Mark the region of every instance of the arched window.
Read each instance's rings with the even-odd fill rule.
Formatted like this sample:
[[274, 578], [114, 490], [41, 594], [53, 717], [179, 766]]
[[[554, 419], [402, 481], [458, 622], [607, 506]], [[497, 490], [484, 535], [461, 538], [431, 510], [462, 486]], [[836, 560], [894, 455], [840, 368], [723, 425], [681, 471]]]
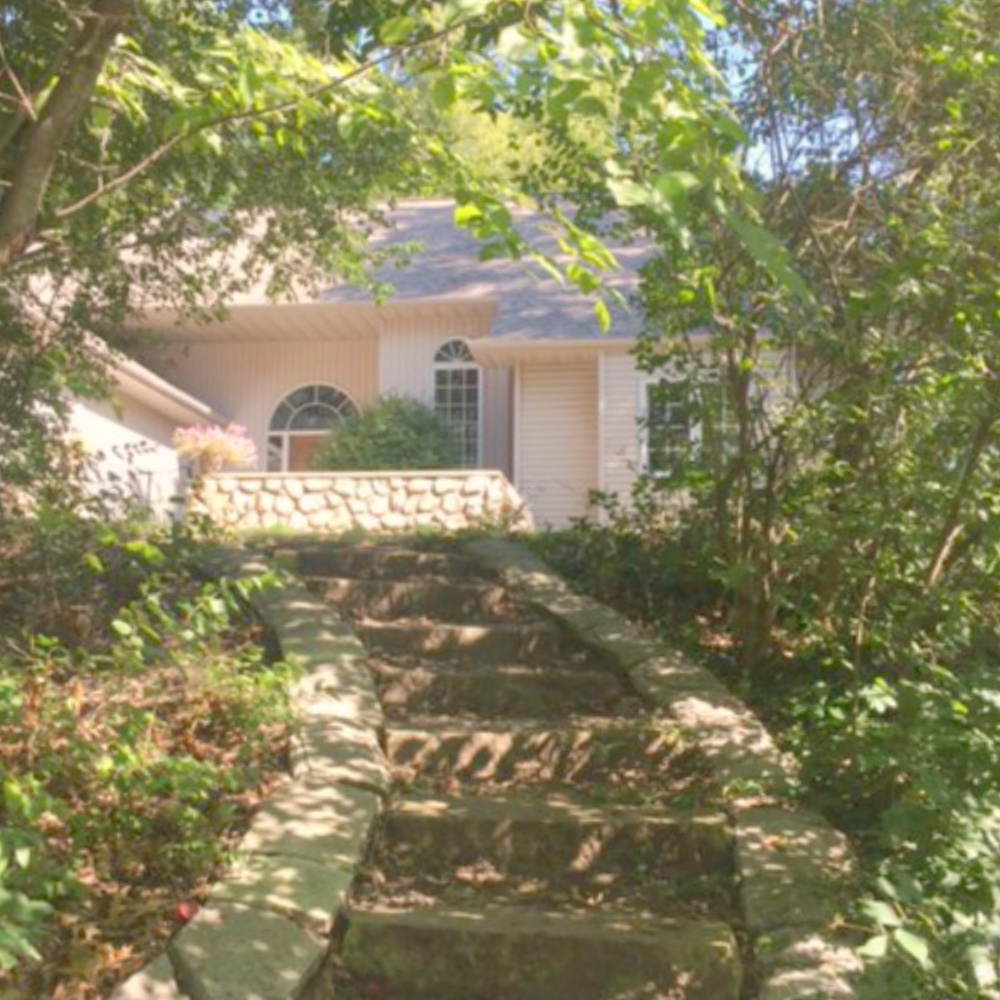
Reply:
[[478, 466], [480, 457], [481, 417], [480, 367], [475, 363], [468, 345], [463, 340], [454, 339], [448, 341], [439, 348], [434, 357], [434, 403], [436, 411], [452, 429], [458, 442], [461, 466], [470, 468]]
[[308, 471], [313, 455], [331, 429], [346, 418], [356, 415], [358, 411], [354, 403], [343, 391], [328, 385], [309, 385], [298, 389], [288, 395], [275, 409], [269, 425], [267, 459], [267, 471]]

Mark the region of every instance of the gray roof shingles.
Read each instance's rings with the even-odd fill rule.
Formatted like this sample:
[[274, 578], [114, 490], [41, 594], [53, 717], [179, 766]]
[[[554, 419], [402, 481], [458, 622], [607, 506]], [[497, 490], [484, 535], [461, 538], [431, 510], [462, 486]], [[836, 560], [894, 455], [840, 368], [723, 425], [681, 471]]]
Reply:
[[[629, 338], [639, 333], [640, 319], [637, 310], [612, 307], [611, 332], [602, 336], [593, 309], [594, 300], [544, 274], [531, 262], [506, 259], [479, 260], [481, 243], [467, 231], [455, 227], [452, 201], [404, 201], [389, 214], [394, 228], [372, 235], [375, 247], [391, 247], [410, 242], [420, 243], [422, 249], [413, 255], [406, 266], [385, 265], [375, 276], [395, 289], [389, 301], [397, 304], [408, 299], [461, 299], [493, 301], [498, 306], [492, 336], [500, 338], [569, 340], [600, 337]], [[621, 270], [605, 276], [605, 283], [629, 300], [635, 295], [638, 268], [649, 255], [648, 247], [624, 246], [606, 240], [621, 265]], [[512, 212], [518, 232], [544, 252], [557, 258], [554, 237], [548, 231], [541, 213], [515, 207]], [[321, 294], [323, 301], [368, 301], [369, 292], [355, 286], [334, 285]]]

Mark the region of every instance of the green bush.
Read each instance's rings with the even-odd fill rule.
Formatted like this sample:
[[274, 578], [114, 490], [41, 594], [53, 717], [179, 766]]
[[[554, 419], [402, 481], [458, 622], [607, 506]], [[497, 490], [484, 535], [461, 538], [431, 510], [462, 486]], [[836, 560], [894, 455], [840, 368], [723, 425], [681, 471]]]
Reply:
[[[239, 581], [213, 578], [203, 556], [208, 538], [186, 527], [139, 536], [99, 522], [63, 523], [46, 508], [23, 525], [24, 548], [8, 550], [10, 571], [28, 568], [35, 586], [0, 592], [0, 995], [50, 996], [80, 978], [73, 955], [85, 947], [73, 935], [79, 921], [90, 921], [86, 947], [100, 967], [102, 948], [125, 927], [142, 948], [144, 920], [167, 907], [166, 901], [189, 898], [226, 863], [233, 835], [261, 790], [282, 770], [291, 718], [286, 695], [291, 670], [267, 660], [261, 628], [247, 608], [249, 591], [271, 584], [268, 576]], [[101, 907], [110, 895], [123, 901], [116, 911]], [[35, 531], [45, 535], [39, 545], [32, 544]]]
[[317, 469], [363, 471], [455, 468], [461, 463], [456, 438], [448, 424], [429, 406], [414, 399], [403, 397], [386, 397], [336, 428], [317, 453], [313, 464]]

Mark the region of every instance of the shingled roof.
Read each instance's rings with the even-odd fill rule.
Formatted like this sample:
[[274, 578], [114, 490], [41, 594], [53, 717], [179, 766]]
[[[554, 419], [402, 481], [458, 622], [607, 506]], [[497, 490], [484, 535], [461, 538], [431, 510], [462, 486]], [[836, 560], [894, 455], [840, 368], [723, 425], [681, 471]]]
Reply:
[[[411, 242], [421, 245], [404, 266], [383, 266], [376, 278], [394, 287], [391, 302], [442, 300], [495, 302], [497, 307], [493, 337], [523, 340], [574, 340], [603, 337], [630, 338], [638, 334], [641, 320], [635, 308], [612, 308], [612, 326], [609, 334], [601, 334], [593, 308], [593, 300], [569, 285], [562, 285], [529, 262], [506, 259], [480, 260], [481, 243], [467, 231], [455, 227], [453, 202], [441, 200], [404, 201], [390, 213], [393, 228], [375, 233], [371, 239], [376, 247], [394, 247]], [[623, 269], [606, 277], [606, 283], [631, 302], [638, 287], [638, 269], [649, 254], [649, 248], [608, 243]], [[518, 232], [544, 252], [556, 257], [556, 244], [542, 213], [516, 207], [512, 212]], [[370, 298], [365, 290], [349, 285], [334, 285], [320, 295], [327, 302], [363, 302]]]

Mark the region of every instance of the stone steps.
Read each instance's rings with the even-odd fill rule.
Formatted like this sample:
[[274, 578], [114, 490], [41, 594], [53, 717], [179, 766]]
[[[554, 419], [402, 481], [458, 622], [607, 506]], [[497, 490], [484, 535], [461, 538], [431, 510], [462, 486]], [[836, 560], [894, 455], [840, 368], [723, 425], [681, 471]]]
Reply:
[[355, 613], [358, 633], [369, 649], [386, 719], [382, 742], [395, 787], [351, 900], [336, 965], [341, 980], [317, 1000], [359, 1000], [364, 996], [425, 1000], [739, 1000], [743, 981], [733, 904], [734, 847], [728, 819], [719, 809], [678, 807], [694, 788], [710, 800], [713, 790], [677, 725], [649, 714], [627, 678], [598, 661], [553, 625], [525, 614], [496, 582], [478, 575], [466, 559], [450, 563], [446, 553], [371, 545], [358, 553], [305, 551], [299, 565], [331, 603]]
[[603, 718], [577, 718], [562, 724], [524, 721], [511, 722], [412, 716], [406, 724], [394, 723], [386, 733], [384, 749], [393, 771], [414, 783], [459, 781], [475, 785], [507, 784], [522, 787], [549, 785], [585, 786], [592, 783], [604, 783], [609, 790], [668, 784], [673, 772], [680, 778], [687, 776], [689, 761], [685, 742], [677, 728], [644, 722], [621, 723]]
[[359, 544], [346, 546], [314, 546], [301, 549], [296, 554], [298, 572], [307, 577], [347, 577], [403, 580], [416, 576], [435, 576], [451, 580], [482, 579], [487, 575], [474, 560], [447, 552], [399, 547], [382, 544]]
[[515, 618], [515, 610], [505, 589], [499, 585], [472, 581], [456, 582], [433, 578], [402, 580], [343, 577], [307, 577], [306, 582], [311, 589], [323, 594], [326, 600], [349, 612], [378, 620], [385, 620], [406, 616], [423, 616], [445, 622], [478, 623], [510, 622]]
[[612, 876], [642, 872], [663, 879], [678, 879], [733, 871], [733, 844], [726, 815], [718, 811], [658, 810], [593, 805], [585, 799], [566, 796], [493, 798], [410, 794], [386, 815], [382, 835], [388, 841], [408, 844], [406, 862], [415, 871], [429, 875], [441, 875], [459, 866], [483, 861], [500, 874], [543, 878], [552, 883], [567, 880], [577, 885], [588, 879], [609, 883]]
[[445, 712], [449, 711], [495, 718], [565, 717], [567, 712], [579, 714], [628, 714], [626, 702], [632, 696], [632, 711], [639, 704], [621, 678], [608, 670], [569, 668], [546, 669], [535, 666], [499, 666], [490, 670], [402, 666], [374, 660], [370, 665], [377, 678], [384, 710], [392, 718], [410, 713]]
[[517, 907], [471, 907], [463, 909], [403, 910], [375, 908], [352, 913], [342, 950], [343, 966], [374, 995], [387, 983], [386, 995], [403, 996], [411, 1000], [651, 1000], [666, 996], [695, 1000], [739, 1000], [742, 980], [737, 943], [732, 929], [723, 922], [652, 921], [591, 913], [567, 919], [565, 913], [529, 912]]
[[356, 622], [356, 629], [363, 642], [371, 649], [389, 656], [398, 655], [418, 656], [437, 661], [443, 660], [480, 666], [499, 665], [510, 663], [531, 663], [552, 662], [560, 653], [564, 638], [555, 626], [546, 622], [471, 624], [443, 623], [411, 620], [379, 621], [362, 618]]

